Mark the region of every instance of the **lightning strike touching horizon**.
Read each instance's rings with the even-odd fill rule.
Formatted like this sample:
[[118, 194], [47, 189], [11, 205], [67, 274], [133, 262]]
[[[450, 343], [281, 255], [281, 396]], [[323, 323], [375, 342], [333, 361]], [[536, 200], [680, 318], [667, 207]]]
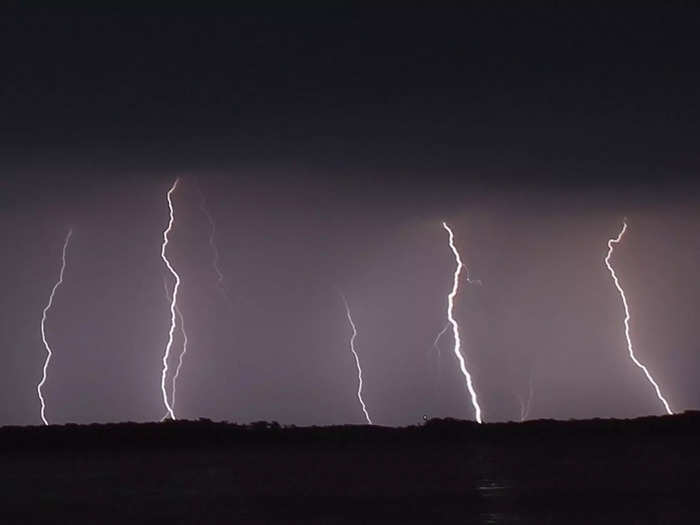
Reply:
[[608, 251], [604, 261], [612, 277], [615, 286], [621, 298], [624, 307], [625, 315], [624, 323], [625, 329], [625, 335], [629, 355], [634, 364], [642, 370], [649, 382], [653, 385], [656, 395], [663, 405], [667, 414], [672, 415], [673, 413], [667, 401], [663, 396], [659, 387], [646, 367], [635, 356], [631, 340], [629, 323], [630, 317], [629, 308], [625, 294], [616, 274], [610, 262], [611, 257], [614, 249], [613, 244], [619, 244], [623, 236], [627, 229], [627, 222], [624, 218], [622, 228], [616, 237], [608, 240]]
[[180, 321], [180, 327], [183, 339], [183, 343], [182, 350], [179, 356], [177, 365], [172, 381], [171, 406], [173, 411], [175, 410], [176, 402], [176, 383], [180, 373], [183, 363], [183, 359], [187, 351], [188, 343], [188, 339], [184, 323], [184, 319], [180, 310], [176, 305], [176, 311]]
[[531, 409], [534, 394], [533, 383], [533, 379], [532, 374], [530, 376], [528, 390], [528, 397], [526, 402], [523, 401], [523, 398], [519, 397], [520, 407], [520, 422], [523, 422], [528, 419]]
[[520, 416], [519, 420], [520, 422], [524, 422], [525, 421], [526, 413], [526, 407], [523, 398], [519, 395], [517, 396], [520, 408]]
[[368, 413], [366, 406], [362, 397], [362, 390], [363, 386], [362, 371], [358, 355], [355, 348], [354, 343], [357, 336], [357, 330], [351, 315], [349, 305], [344, 295], [340, 293], [342, 299], [345, 306], [347, 318], [351, 326], [353, 333], [350, 339], [350, 348], [355, 360], [358, 374], [358, 385], [357, 396], [367, 421], [371, 426], [373, 423]]
[[171, 320], [168, 339], [164, 352], [162, 360], [163, 365], [161, 377], [161, 389], [164, 404], [168, 414], [172, 420], [176, 419], [174, 411], [168, 400], [166, 389], [166, 381], [168, 369], [168, 360], [173, 342], [177, 318], [177, 296], [180, 283], [180, 277], [172, 266], [166, 255], [166, 250], [169, 240], [168, 234], [172, 231], [174, 223], [174, 210], [172, 202], [172, 195], [179, 183], [179, 178], [176, 178], [172, 186], [167, 193], [167, 200], [169, 211], [169, 221], [167, 227], [163, 233], [163, 241], [161, 249], [161, 256], [166, 267], [173, 276], [175, 280], [170, 306]]
[[[439, 368], [439, 364], [441, 356], [441, 349], [438, 345], [439, 341], [451, 326], [449, 320], [443, 327], [441, 331], [437, 334], [433, 342], [432, 347], [437, 352], [438, 356], [438, 370]], [[466, 280], [468, 284], [477, 284], [482, 285], [482, 280], [473, 280], [466, 276]]]
[[[475, 413], [475, 418], [478, 423], [482, 423], [481, 408], [478, 402], [476, 393], [474, 389], [471, 375], [467, 369], [465, 360], [461, 352], [461, 342], [458, 324], [453, 316], [454, 300], [459, 288], [459, 276], [464, 265], [457, 249], [454, 243], [454, 235], [452, 231], [446, 223], [442, 222], [444, 229], [448, 232], [449, 238], [449, 245], [454, 255], [457, 265], [454, 276], [452, 289], [448, 296], [448, 309], [447, 311], [448, 319], [453, 328], [454, 346], [454, 353], [458, 360], [461, 371], [465, 378], [467, 386]], [[468, 277], [467, 278], [468, 282], [471, 282]]]
[[[176, 311], [179, 321], [181, 334], [183, 339], [183, 343], [182, 350], [179, 356], [175, 373], [172, 379], [171, 402], [171, 406], [174, 412], [176, 404], [176, 382], [183, 364], [183, 360], [184, 356], [187, 352], [188, 346], [188, 338], [185, 327], [184, 317], [179, 307], [176, 304]], [[166, 298], [170, 301], [171, 300], [171, 296], [165, 275], [163, 277], [164, 290]], [[162, 420], [165, 420], [168, 416], [167, 411]]]
[[40, 415], [44, 425], [49, 425], [48, 421], [45, 416], [45, 401], [42, 392], [42, 388], [47, 379], [47, 372], [50, 361], [53, 354], [52, 350], [46, 338], [45, 325], [48, 311], [51, 309], [56, 291], [60, 287], [63, 282], [66, 265], [66, 253], [74, 230], [69, 229], [64, 242], [62, 252], [62, 261], [58, 280], [54, 285], [51, 291], [48, 302], [43, 310], [41, 324], [41, 335], [43, 343], [47, 353], [46, 359], [44, 363], [42, 378], [37, 387], [37, 391], [41, 406]]

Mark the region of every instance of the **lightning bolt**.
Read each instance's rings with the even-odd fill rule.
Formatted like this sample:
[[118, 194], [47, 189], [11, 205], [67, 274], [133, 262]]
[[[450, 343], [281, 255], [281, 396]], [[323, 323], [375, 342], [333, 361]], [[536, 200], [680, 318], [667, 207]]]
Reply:
[[62, 261], [58, 280], [54, 285], [51, 291], [48, 302], [43, 310], [41, 324], [41, 335], [43, 343], [47, 353], [46, 359], [43, 366], [43, 373], [41, 381], [37, 384], [37, 391], [41, 406], [41, 418], [45, 426], [49, 424], [45, 416], [45, 401], [42, 393], [42, 389], [47, 379], [47, 372], [50, 361], [53, 354], [52, 350], [46, 338], [45, 325], [48, 311], [51, 309], [56, 291], [60, 287], [63, 282], [66, 265], [66, 252], [72, 236], [73, 231], [70, 229], [67, 234], [63, 245], [62, 254]]
[[442, 360], [441, 355], [441, 348], [438, 343], [442, 337], [447, 331], [450, 327], [450, 323], [448, 321], [442, 329], [436, 336], [433, 342], [431, 349], [428, 351], [432, 350], [436, 351], [437, 355], [437, 361], [436, 365], [437, 369], [437, 373], [435, 377], [434, 386], [434, 391], [437, 396], [438, 389], [442, 382], [441, 380], [442, 376], [441, 370], [442, 370], [441, 364]]
[[525, 403], [522, 397], [518, 395], [518, 400], [520, 407], [520, 422], [524, 422], [526, 417], [526, 408]]
[[531, 374], [530, 376], [528, 390], [528, 397], [526, 402], [519, 396], [520, 408], [520, 422], [524, 422], [529, 416], [531, 408], [534, 395], [533, 382], [533, 378]]
[[180, 277], [172, 266], [166, 255], [166, 250], [169, 240], [168, 234], [172, 231], [174, 223], [174, 210], [172, 202], [172, 195], [179, 183], [179, 178], [176, 178], [173, 184], [167, 193], [167, 200], [169, 211], [169, 221], [167, 227], [163, 233], [163, 241], [161, 249], [161, 257], [165, 265], [175, 280], [170, 307], [171, 316], [171, 320], [168, 339], [163, 355], [162, 361], [163, 365], [161, 377], [161, 388], [164, 405], [170, 418], [174, 420], [176, 419], [173, 408], [169, 402], [166, 390], [166, 381], [168, 370], [168, 360], [173, 342], [177, 318], [177, 296], [180, 283]]
[[[182, 367], [184, 355], [187, 353], [188, 343], [188, 337], [186, 332], [184, 318], [179, 307], [176, 304], [176, 311], [179, 321], [180, 330], [183, 340], [183, 347], [178, 359], [178, 364], [174, 375], [172, 379], [171, 406], [174, 412], [176, 401], [176, 383]], [[166, 298], [170, 301], [171, 297], [166, 278], [167, 277], [163, 276], [163, 282]], [[166, 412], [165, 416], [163, 417], [161, 421], [165, 420], [170, 415]]]
[[[454, 300], [459, 288], [459, 275], [464, 265], [456, 248], [454, 242], [454, 234], [447, 224], [443, 221], [442, 225], [449, 235], [449, 245], [454, 255], [457, 265], [454, 276], [452, 289], [448, 296], [448, 307], [447, 314], [449, 322], [452, 326], [453, 330], [454, 344], [454, 353], [458, 360], [461, 371], [465, 378], [467, 387], [471, 398], [471, 402], [474, 408], [476, 421], [482, 423], [481, 409], [478, 402], [476, 393], [473, 386], [471, 375], [466, 366], [465, 360], [461, 352], [461, 342], [458, 324], [453, 316]], [[466, 281], [471, 282], [468, 277]]]
[[[448, 321], [443, 327], [440, 332], [438, 332], [434, 340], [433, 339], [432, 349], [436, 351], [438, 356], [437, 365], [437, 380], [439, 384], [441, 381], [441, 349], [438, 344], [443, 335], [447, 332], [451, 325]], [[475, 284], [482, 285], [482, 280], [473, 280], [466, 276], [466, 280], [468, 284]]]
[[444, 326], [441, 331], [437, 334], [433, 342], [433, 348], [437, 351], [438, 355], [439, 356], [440, 356], [441, 350], [439, 346], [438, 347], [438, 343], [441, 338], [446, 332], [450, 327], [450, 323], [449, 322], [444, 325]]
[[173, 411], [175, 410], [176, 396], [176, 383], [180, 373], [183, 364], [183, 360], [184, 356], [187, 352], [188, 343], [188, 339], [187, 334], [185, 328], [184, 319], [180, 310], [179, 307], [176, 307], [176, 311], [180, 321], [180, 326], [183, 339], [183, 344], [182, 351], [179, 356], [178, 363], [175, 373], [172, 379], [172, 393], [171, 397], [172, 401], [172, 407]]
[[663, 396], [659, 387], [646, 367], [635, 356], [631, 340], [629, 323], [630, 319], [629, 308], [625, 294], [620, 284], [617, 276], [610, 262], [611, 257], [614, 249], [613, 245], [620, 243], [623, 236], [627, 229], [626, 217], [623, 221], [622, 228], [616, 237], [608, 240], [608, 251], [604, 261], [612, 277], [615, 286], [621, 298], [624, 307], [625, 315], [624, 322], [628, 353], [634, 364], [642, 370], [649, 382], [653, 385], [656, 395], [663, 405], [667, 414], [671, 415], [673, 414], [667, 401]]
[[210, 227], [208, 240], [212, 253], [212, 265], [217, 277], [217, 283], [220, 291], [226, 301], [230, 306], [231, 302], [227, 294], [224, 284], [224, 276], [219, 264], [220, 255], [215, 241], [216, 233], [216, 223], [207, 205], [206, 198], [198, 183], [197, 185], [197, 189], [200, 195], [200, 209], [206, 217]]
[[362, 371], [358, 355], [356, 351], [354, 343], [357, 336], [357, 330], [351, 315], [349, 305], [344, 295], [340, 293], [342, 299], [346, 310], [346, 315], [353, 332], [350, 341], [350, 348], [355, 360], [358, 374], [358, 385], [357, 396], [363, 410], [365, 418], [368, 424], [372, 425], [373, 423], [368, 413], [366, 406], [362, 397], [362, 390], [363, 386]]

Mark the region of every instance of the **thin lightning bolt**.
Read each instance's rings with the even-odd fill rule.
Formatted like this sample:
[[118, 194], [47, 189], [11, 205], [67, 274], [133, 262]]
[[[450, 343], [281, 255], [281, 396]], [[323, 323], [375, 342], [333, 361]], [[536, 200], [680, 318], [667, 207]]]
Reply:
[[179, 183], [179, 178], [176, 178], [172, 186], [167, 193], [167, 199], [169, 211], [169, 220], [167, 228], [163, 231], [163, 241], [161, 251], [161, 256], [167, 268], [175, 279], [170, 307], [171, 317], [171, 321], [168, 340], [162, 359], [163, 366], [161, 378], [161, 386], [163, 401], [166, 408], [167, 412], [171, 419], [176, 420], [174, 411], [168, 400], [166, 389], [166, 381], [168, 369], [168, 360], [173, 342], [176, 325], [177, 315], [177, 296], [180, 283], [180, 277], [172, 266], [166, 255], [166, 250], [169, 240], [168, 235], [172, 230], [174, 222], [174, 211], [172, 201], [172, 195]]
[[66, 252], [72, 236], [73, 232], [71, 228], [67, 233], [62, 250], [62, 262], [58, 281], [54, 284], [47, 304], [43, 310], [41, 325], [41, 337], [47, 353], [47, 356], [43, 368], [43, 373], [41, 381], [37, 384], [37, 390], [41, 405], [41, 418], [45, 426], [48, 422], [45, 416], [45, 401], [42, 394], [42, 388], [47, 379], [47, 372], [50, 361], [53, 354], [52, 350], [46, 338], [45, 325], [47, 314], [53, 304], [54, 297], [57, 290], [63, 282], [64, 274], [66, 266]]
[[224, 284], [224, 276], [219, 264], [220, 255], [215, 241], [216, 231], [216, 223], [211, 213], [208, 208], [206, 198], [200, 186], [197, 183], [197, 188], [200, 195], [200, 209], [207, 219], [210, 226], [208, 242], [211, 248], [213, 258], [212, 261], [212, 265], [217, 276], [217, 284], [224, 298], [230, 305], [231, 303], [226, 291]]
[[[178, 305], [176, 307], [176, 311], [179, 321], [181, 334], [183, 339], [183, 344], [182, 351], [179, 356], [178, 363], [175, 373], [172, 379], [171, 406], [174, 412], [176, 403], [176, 383], [182, 367], [184, 355], [187, 353], [188, 343], [188, 337], [186, 332], [184, 318]], [[170, 301], [171, 297], [166, 278], [167, 277], [163, 276], [163, 282], [166, 298]], [[162, 420], [165, 420], [168, 416], [167, 411]]]
[[[454, 353], [458, 360], [462, 374], [464, 375], [474, 409], [476, 421], [482, 423], [481, 409], [478, 402], [476, 393], [474, 389], [471, 376], [466, 366], [465, 360], [461, 352], [461, 341], [459, 331], [459, 327], [453, 316], [454, 300], [459, 288], [459, 276], [463, 266], [459, 253], [454, 244], [454, 236], [452, 231], [444, 221], [442, 224], [449, 236], [449, 244], [457, 263], [457, 267], [454, 274], [453, 285], [452, 289], [448, 296], [448, 319], [453, 328], [454, 344]], [[468, 283], [470, 282], [467, 276]]]
[[442, 383], [442, 372], [441, 374], [442, 369], [441, 364], [442, 360], [441, 355], [441, 348], [438, 344], [441, 338], [447, 331], [450, 327], [450, 323], [448, 321], [444, 326], [442, 330], [437, 334], [433, 342], [432, 347], [437, 353], [437, 375], [436, 375], [434, 388], [437, 393], [439, 387]]
[[354, 343], [357, 336], [357, 330], [351, 315], [349, 305], [344, 295], [340, 293], [342, 299], [345, 306], [347, 318], [351, 326], [353, 333], [350, 339], [350, 348], [355, 360], [358, 374], [358, 385], [357, 396], [360, 403], [366, 419], [371, 426], [373, 423], [369, 415], [365, 404], [362, 397], [362, 390], [363, 386], [362, 371], [358, 355], [356, 351]]
[[519, 397], [520, 407], [521, 412], [520, 415], [520, 421], [523, 422], [528, 418], [531, 408], [534, 395], [533, 382], [533, 378], [531, 374], [530, 376], [528, 390], [528, 397], [525, 403], [522, 398]]
[[433, 348], [438, 352], [438, 356], [440, 356], [441, 350], [439, 346], [438, 347], [438, 343], [441, 338], [446, 332], [450, 327], [450, 323], [449, 322], [444, 325], [444, 326], [442, 330], [437, 334], [433, 342]]
[[518, 395], [518, 400], [520, 407], [520, 422], [524, 422], [526, 417], [526, 407], [522, 397]]
[[530, 377], [528, 393], [528, 398], [526, 406], [525, 419], [529, 417], [532, 407], [534, 396], [534, 392], [533, 379], [532, 374]]
[[625, 328], [625, 334], [629, 355], [635, 365], [643, 371], [648, 380], [653, 386], [660, 401], [669, 415], [673, 414], [667, 401], [663, 396], [657, 383], [655, 382], [647, 368], [637, 359], [634, 353], [630, 335], [630, 326], [629, 328], [630, 315], [627, 300], [624, 292], [619, 282], [616, 274], [610, 262], [613, 251], [613, 244], [619, 244], [623, 236], [627, 229], [627, 222], [624, 218], [622, 228], [616, 238], [612, 238], [608, 240], [608, 251], [604, 261], [612, 277], [615, 286], [618, 291], [623, 303], [625, 314], [624, 324]]

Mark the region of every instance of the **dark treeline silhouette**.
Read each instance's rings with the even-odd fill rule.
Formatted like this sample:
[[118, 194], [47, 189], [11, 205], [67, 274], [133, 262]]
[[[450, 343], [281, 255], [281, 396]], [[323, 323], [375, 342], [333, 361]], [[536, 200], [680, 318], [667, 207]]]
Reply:
[[474, 422], [449, 418], [429, 419], [420, 425], [404, 427], [389, 427], [361, 425], [314, 426], [300, 427], [264, 421], [241, 424], [225, 422], [214, 422], [208, 419], [167, 421], [156, 423], [117, 423], [81, 425], [75, 424], [24, 427], [14, 426], [0, 427], [0, 453], [36, 452], [58, 450], [157, 448], [223, 447], [236, 444], [264, 445], [277, 444], [349, 445], [370, 444], [413, 445], [447, 440], [473, 444], [488, 443], [514, 444], [541, 441], [551, 445], [561, 442], [595, 439], [619, 440], [655, 438], [659, 439], [700, 435], [700, 411], [687, 411], [682, 414], [662, 417], [650, 416], [628, 420], [612, 419], [569, 420], [535, 420], [522, 423], [495, 423], [479, 425]]
[[429, 523], [697, 523], [699, 515], [696, 491], [700, 474], [700, 412], [687, 412], [681, 415], [623, 420], [608, 419], [485, 424], [449, 419], [430, 419], [418, 425], [401, 428], [356, 425], [297, 427], [262, 421], [244, 425], [206, 420], [0, 428], [0, 470], [4, 484], [0, 496], [1, 523], [222, 523]]

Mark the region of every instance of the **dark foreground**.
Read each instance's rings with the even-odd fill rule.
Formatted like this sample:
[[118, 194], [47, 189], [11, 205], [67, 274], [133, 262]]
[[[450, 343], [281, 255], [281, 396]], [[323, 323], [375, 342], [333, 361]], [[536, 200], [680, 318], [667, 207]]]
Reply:
[[386, 523], [428, 522], [437, 523], [698, 523], [700, 519], [700, 412], [669, 417], [569, 422], [540, 421], [521, 424], [484, 424], [435, 419], [421, 426], [398, 429], [375, 427], [324, 427], [284, 428], [264, 423], [242, 426], [204, 421], [192, 422], [17, 428], [0, 428], [0, 523], [203, 523]]

